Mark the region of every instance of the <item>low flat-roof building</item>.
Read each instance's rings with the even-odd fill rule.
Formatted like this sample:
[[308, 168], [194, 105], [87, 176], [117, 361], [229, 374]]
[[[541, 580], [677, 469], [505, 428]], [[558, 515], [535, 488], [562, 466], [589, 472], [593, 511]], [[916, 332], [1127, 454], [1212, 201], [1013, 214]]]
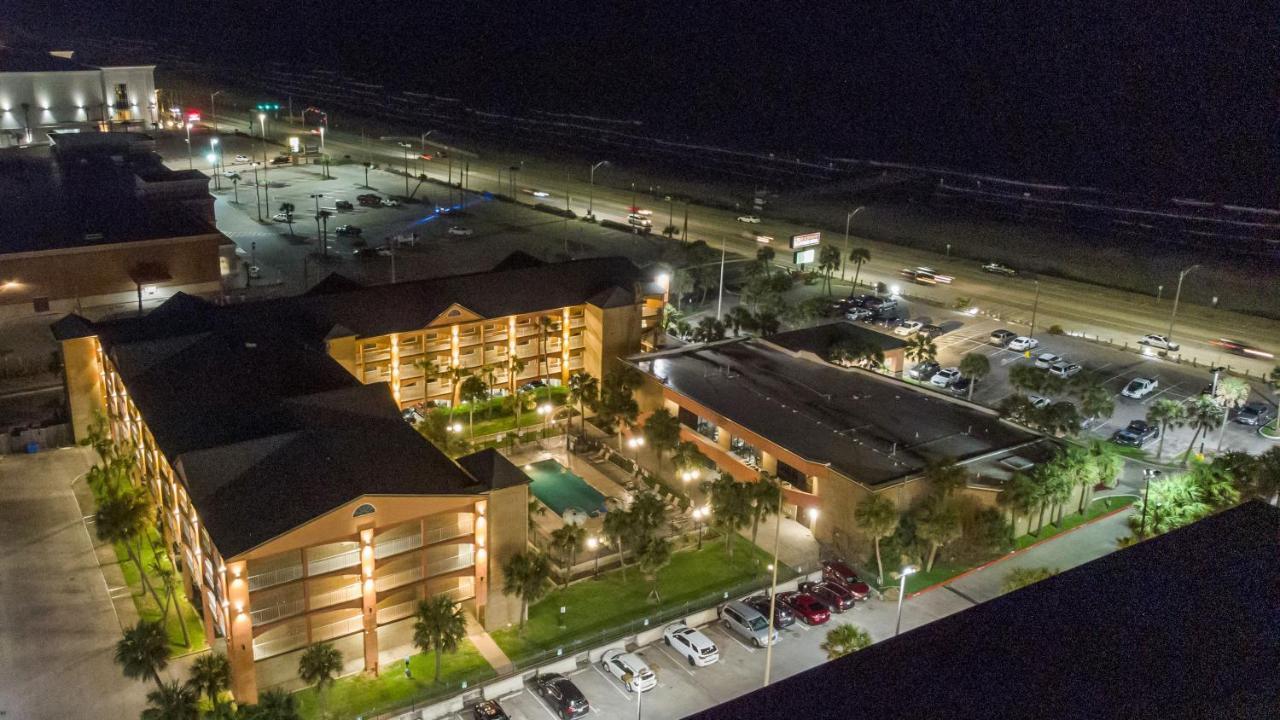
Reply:
[[901, 373], [904, 369], [904, 350], [907, 344], [903, 338], [848, 321], [840, 320], [766, 336], [763, 341], [795, 354], [819, 361], [831, 361], [833, 349], [840, 347], [855, 347], [866, 344], [876, 347], [883, 353], [885, 369], [891, 373]]

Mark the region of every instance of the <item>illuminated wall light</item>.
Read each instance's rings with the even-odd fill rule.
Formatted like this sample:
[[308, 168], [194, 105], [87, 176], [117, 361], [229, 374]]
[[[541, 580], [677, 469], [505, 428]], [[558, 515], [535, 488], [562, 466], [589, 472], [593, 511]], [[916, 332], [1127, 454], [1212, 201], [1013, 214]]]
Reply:
[[372, 578], [364, 580], [364, 592], [372, 592], [374, 589], [374, 582]]
[[480, 564], [485, 562], [487, 558], [487, 552], [485, 548], [481, 547], [476, 552], [477, 563]]
[[237, 600], [234, 604], [237, 613], [242, 613], [243, 609], [243, 601]]

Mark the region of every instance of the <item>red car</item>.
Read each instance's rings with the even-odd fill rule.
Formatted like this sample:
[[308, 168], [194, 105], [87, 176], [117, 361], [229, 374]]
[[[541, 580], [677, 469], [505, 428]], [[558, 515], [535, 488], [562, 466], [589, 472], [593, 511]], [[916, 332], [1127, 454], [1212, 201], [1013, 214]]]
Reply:
[[828, 607], [811, 594], [803, 592], [785, 592], [778, 595], [778, 600], [790, 607], [799, 618], [809, 625], [820, 625], [826, 623], [830, 617]]
[[823, 561], [823, 579], [828, 582], [840, 585], [851, 593], [858, 600], [864, 600], [870, 595], [871, 589], [867, 583], [861, 581], [857, 574], [843, 562], [837, 561]]
[[822, 602], [833, 612], [842, 613], [855, 605], [856, 598], [852, 592], [835, 582], [824, 581], [819, 583], [809, 582], [800, 583], [799, 590], [810, 594]]

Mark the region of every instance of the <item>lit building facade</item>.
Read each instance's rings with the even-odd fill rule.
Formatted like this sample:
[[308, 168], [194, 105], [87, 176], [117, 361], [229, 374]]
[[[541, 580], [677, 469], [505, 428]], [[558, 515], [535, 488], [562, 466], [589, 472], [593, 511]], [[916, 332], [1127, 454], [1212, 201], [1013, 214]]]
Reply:
[[70, 59], [70, 53], [39, 53], [0, 49], [0, 139], [0, 145], [42, 142], [44, 133], [56, 130], [109, 130], [119, 128], [149, 128], [159, 121], [153, 65], [100, 67], [83, 64]]

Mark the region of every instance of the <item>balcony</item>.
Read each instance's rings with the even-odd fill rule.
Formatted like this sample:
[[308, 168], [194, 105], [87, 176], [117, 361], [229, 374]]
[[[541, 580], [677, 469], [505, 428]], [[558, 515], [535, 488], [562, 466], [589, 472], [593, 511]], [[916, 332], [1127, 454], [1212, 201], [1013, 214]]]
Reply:
[[463, 551], [453, 556], [432, 560], [427, 563], [427, 575], [432, 576], [451, 572], [472, 566], [474, 562], [474, 553], [470, 545], [462, 546]]
[[341, 603], [360, 598], [362, 594], [359, 581], [357, 580], [351, 584], [325, 591], [311, 594], [309, 601], [309, 609], [313, 610]]
[[348, 550], [314, 560], [309, 560], [307, 564], [307, 575], [316, 575], [354, 566], [359, 563], [359, 550], [355, 543], [348, 543], [354, 547]]
[[423, 574], [420, 564], [397, 572], [381, 576], [375, 578], [375, 590], [380, 593], [417, 581], [422, 579]]
[[584, 361], [582, 356], [576, 356], [569, 359], [568, 368], [571, 370], [575, 370], [582, 369], [584, 365]]
[[363, 620], [360, 615], [312, 628], [312, 642], [319, 642], [339, 637], [363, 630]]
[[303, 576], [303, 566], [299, 563], [292, 565], [263, 569], [250, 568], [248, 579], [249, 590], [253, 591], [296, 580]]
[[446, 352], [451, 350], [451, 340], [446, 339], [441, 341], [428, 342], [425, 347], [426, 351], [430, 353], [433, 352]]
[[570, 317], [569, 328], [574, 329], [581, 328], [585, 326], [585, 316]]
[[416, 534], [398, 537], [387, 540], [379, 540], [375, 541], [375, 558], [379, 560], [397, 554], [421, 547], [423, 543], [421, 534]]
[[569, 349], [581, 349], [584, 345], [584, 335], [580, 334], [572, 335], [569, 340]]
[[538, 334], [539, 331], [537, 326], [533, 324], [529, 324], [527, 325], [518, 325], [516, 331], [516, 337], [520, 338]]
[[411, 600], [380, 608], [377, 611], [377, 623], [382, 624], [387, 623], [413, 615], [416, 611], [419, 600], [415, 598]]
[[459, 537], [470, 535], [473, 531], [474, 523], [471, 515], [461, 515], [456, 523], [428, 528], [426, 532], [426, 544], [433, 544]]
[[362, 352], [361, 357], [362, 362], [367, 363], [385, 361], [390, 358], [390, 349], [379, 349], [381, 350], [366, 351]]
[[558, 340], [554, 341], [548, 341], [546, 344], [546, 353], [548, 354], [559, 353], [562, 349], [561, 342]]
[[251, 621], [254, 626], [272, 622], [287, 617], [301, 613], [305, 610], [305, 600], [301, 596], [294, 599], [278, 602], [266, 607], [252, 608], [250, 612]]
[[302, 647], [306, 642], [306, 632], [302, 632], [262, 641], [255, 640], [253, 645], [254, 659], [259, 660], [293, 650]]
[[362, 375], [361, 379], [364, 384], [379, 382], [389, 381], [391, 376], [389, 367], [379, 369], [365, 370]]

